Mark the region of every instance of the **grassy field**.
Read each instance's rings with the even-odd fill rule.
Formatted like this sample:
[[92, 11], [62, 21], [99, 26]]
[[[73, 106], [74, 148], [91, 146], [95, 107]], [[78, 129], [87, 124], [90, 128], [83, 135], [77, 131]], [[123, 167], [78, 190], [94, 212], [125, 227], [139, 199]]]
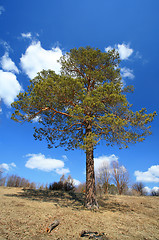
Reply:
[[[34, 240], [42, 240], [52, 239], [56, 240], [79, 239], [87, 239], [79, 236], [82, 230], [104, 232], [106, 237], [105, 239], [115, 240], [130, 239], [140, 240], [159, 239], [159, 197], [116, 196], [109, 196], [98, 199], [100, 207], [99, 211], [90, 211], [85, 209], [83, 205], [83, 197], [79, 194], [75, 195], [70, 193], [57, 192], [51, 192], [43, 190], [23, 190], [19, 188], [14, 188], [0, 187], [0, 240], [4, 239], [15, 240], [23, 239]], [[47, 233], [46, 229], [56, 218], [61, 222], [51, 233]]]

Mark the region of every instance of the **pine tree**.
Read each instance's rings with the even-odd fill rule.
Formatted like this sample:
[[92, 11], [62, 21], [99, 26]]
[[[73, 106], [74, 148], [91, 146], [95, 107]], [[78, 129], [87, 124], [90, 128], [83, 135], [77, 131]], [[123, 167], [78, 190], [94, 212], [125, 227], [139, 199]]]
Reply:
[[134, 143], [144, 140], [146, 135], [151, 134], [149, 124], [157, 113], [146, 114], [146, 108], [136, 112], [131, 111], [131, 105], [128, 103], [126, 95], [132, 88], [128, 87], [124, 89], [119, 66], [120, 62], [119, 55], [115, 50], [108, 51], [107, 53], [100, 50], [89, 47], [85, 48], [81, 47], [78, 49], [74, 48], [64, 55], [60, 60], [61, 66], [61, 74], [57, 74], [50, 70], [41, 72], [31, 81], [27, 91], [19, 94], [18, 99], [11, 105], [16, 109], [11, 118], [16, 121], [26, 121], [31, 122], [38, 118], [39, 125], [35, 129], [34, 137], [39, 140], [46, 139], [48, 143], [48, 147], [59, 146], [69, 149], [80, 148], [84, 150], [86, 154], [86, 204], [87, 208], [91, 208], [98, 207], [95, 190], [94, 159], [93, 155], [95, 147], [99, 143], [101, 139], [105, 140], [106, 146], [117, 144], [121, 147], [127, 147], [129, 143]]

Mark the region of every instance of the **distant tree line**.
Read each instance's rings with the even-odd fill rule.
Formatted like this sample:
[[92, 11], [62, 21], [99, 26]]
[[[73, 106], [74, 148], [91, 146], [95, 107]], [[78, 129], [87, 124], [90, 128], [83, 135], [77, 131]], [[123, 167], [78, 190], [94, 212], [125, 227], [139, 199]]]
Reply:
[[[130, 189], [129, 186], [129, 175], [127, 170], [124, 166], [120, 166], [118, 162], [113, 162], [111, 166], [110, 165], [105, 163], [101, 165], [98, 169], [96, 173], [96, 190], [97, 194], [101, 196], [103, 194], [119, 194], [142, 196], [147, 195], [147, 193], [144, 188], [145, 187], [143, 183], [141, 182], [137, 182], [132, 185]], [[81, 184], [76, 187], [75, 187], [73, 179], [70, 174], [66, 179], [64, 175], [62, 175], [59, 181], [48, 184], [38, 184], [34, 182], [30, 182], [30, 181], [24, 178], [17, 176], [18, 175], [3, 176], [3, 171], [4, 170], [0, 169], [0, 186], [13, 187], [19, 187], [24, 188], [35, 189], [55, 191], [60, 190], [68, 192], [69, 191], [74, 191], [80, 193], [85, 194], [86, 188], [86, 183]], [[152, 190], [150, 194], [150, 195], [155, 196], [159, 196], [159, 190], [155, 191], [156, 190]]]
[[0, 186], [15, 187], [22, 187], [26, 188], [35, 189], [36, 187], [36, 183], [32, 182], [31, 182], [28, 180], [24, 178], [22, 178], [16, 175], [12, 175], [7, 177], [3, 177], [2, 175], [2, 171], [1, 170], [0, 181]]
[[0, 170], [0, 186], [13, 187], [17, 187], [33, 189], [48, 190], [59, 190], [68, 191], [73, 190], [74, 192], [75, 188], [74, 183], [72, 177], [71, 178], [70, 174], [66, 180], [64, 175], [61, 176], [60, 181], [56, 182], [54, 182], [48, 185], [49, 184], [42, 185], [44, 184], [36, 184], [35, 182], [31, 182], [28, 180], [24, 178], [22, 178], [16, 175], [7, 176], [3, 177], [3, 172], [4, 171]]

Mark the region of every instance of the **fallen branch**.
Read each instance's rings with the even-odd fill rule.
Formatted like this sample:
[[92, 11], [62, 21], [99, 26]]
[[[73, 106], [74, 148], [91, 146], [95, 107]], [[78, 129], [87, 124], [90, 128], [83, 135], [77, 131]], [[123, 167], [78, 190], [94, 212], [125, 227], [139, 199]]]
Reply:
[[89, 239], [97, 239], [104, 240], [108, 240], [108, 239], [104, 233], [93, 232], [89, 231], [84, 231], [84, 230], [78, 235], [81, 237], [85, 237], [86, 238], [87, 237]]
[[54, 228], [60, 224], [60, 221], [59, 220], [55, 220], [46, 230], [46, 232], [50, 233]]

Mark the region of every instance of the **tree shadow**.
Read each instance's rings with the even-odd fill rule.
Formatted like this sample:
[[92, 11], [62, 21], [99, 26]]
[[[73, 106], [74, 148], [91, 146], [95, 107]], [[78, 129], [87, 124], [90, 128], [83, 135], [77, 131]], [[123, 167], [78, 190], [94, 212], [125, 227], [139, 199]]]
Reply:
[[[66, 192], [59, 190], [58, 191], [30, 189], [21, 189], [23, 190], [15, 194], [5, 194], [5, 196], [11, 197], [15, 197], [23, 199], [27, 199], [32, 201], [51, 202], [56, 206], [65, 207], [70, 207], [74, 209], [80, 210], [84, 210], [85, 208], [85, 195], [82, 193], [78, 193], [71, 191]], [[125, 205], [118, 202], [114, 199], [112, 197], [106, 196], [108, 197], [98, 197], [99, 210], [102, 211], [110, 211], [115, 212], [119, 211], [124, 213], [125, 212], [132, 211], [132, 210], [129, 205]]]
[[83, 194], [79, 193], [75, 193], [71, 191], [67, 192], [61, 191], [42, 190], [32, 189], [22, 189], [22, 191], [21, 191], [16, 194], [5, 194], [5, 196], [12, 197], [16, 197], [33, 201], [51, 202], [53, 203], [57, 206], [64, 207], [71, 207], [75, 209], [80, 209], [84, 208], [84, 198]]
[[126, 212], [133, 211], [133, 209], [131, 209], [129, 205], [125, 204], [122, 204], [112, 199], [110, 201], [109, 197], [105, 197], [107, 198], [100, 198], [98, 199], [98, 203], [100, 207], [101, 210], [104, 210], [114, 212], [121, 212], [125, 213]]

